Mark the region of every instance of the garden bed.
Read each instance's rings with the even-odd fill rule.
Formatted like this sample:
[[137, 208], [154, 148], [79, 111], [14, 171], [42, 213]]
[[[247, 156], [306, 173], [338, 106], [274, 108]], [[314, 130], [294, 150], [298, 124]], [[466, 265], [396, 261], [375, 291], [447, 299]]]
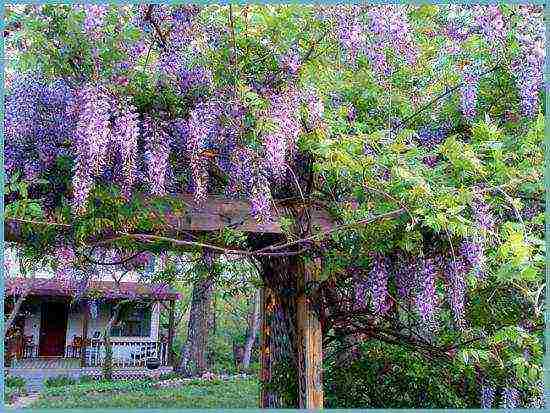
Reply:
[[92, 406], [96, 408], [236, 408], [254, 408], [258, 406], [259, 385], [256, 378], [239, 376], [218, 376], [212, 375], [204, 378], [173, 378], [159, 381], [145, 380], [135, 380], [103, 381], [48, 388], [43, 392], [38, 400], [29, 407], [35, 408], [86, 408]]

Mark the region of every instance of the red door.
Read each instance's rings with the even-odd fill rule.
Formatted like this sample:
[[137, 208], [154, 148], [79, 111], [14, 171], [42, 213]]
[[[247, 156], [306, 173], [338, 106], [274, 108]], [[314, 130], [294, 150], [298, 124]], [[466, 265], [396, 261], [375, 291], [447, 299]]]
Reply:
[[40, 329], [39, 356], [45, 357], [64, 356], [68, 313], [66, 304], [61, 302], [43, 302], [41, 308], [41, 324]]

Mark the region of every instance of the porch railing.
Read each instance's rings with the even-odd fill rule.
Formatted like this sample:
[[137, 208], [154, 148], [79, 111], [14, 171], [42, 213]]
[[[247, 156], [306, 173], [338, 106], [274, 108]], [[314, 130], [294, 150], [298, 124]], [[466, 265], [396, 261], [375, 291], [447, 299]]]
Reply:
[[[156, 341], [141, 341], [137, 342], [121, 341], [112, 341], [112, 361], [113, 367], [144, 367], [147, 358], [157, 358], [162, 366], [167, 366], [169, 362], [168, 353], [168, 343]], [[95, 367], [102, 366], [104, 362], [106, 353], [104, 343], [94, 340], [86, 349], [86, 354], [85, 358], [86, 366]]]
[[[141, 341], [137, 342], [125, 341], [112, 341], [112, 361], [113, 367], [144, 367], [147, 358], [158, 358], [161, 366], [169, 366], [168, 347], [168, 343], [157, 341]], [[104, 343], [101, 341], [92, 340], [86, 348], [85, 359], [86, 366], [93, 367], [99, 367], [103, 365], [106, 353]], [[17, 358], [26, 359], [38, 357], [38, 345], [24, 345], [18, 354], [13, 354]], [[69, 358], [81, 358], [81, 347], [66, 346], [64, 357]]]

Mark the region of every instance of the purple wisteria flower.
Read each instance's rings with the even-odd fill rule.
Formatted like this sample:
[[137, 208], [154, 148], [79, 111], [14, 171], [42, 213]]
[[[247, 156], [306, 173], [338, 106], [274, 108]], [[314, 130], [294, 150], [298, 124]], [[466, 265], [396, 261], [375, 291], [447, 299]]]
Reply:
[[370, 293], [372, 300], [372, 304], [375, 314], [383, 315], [388, 311], [389, 307], [387, 300], [388, 300], [388, 276], [387, 259], [381, 253], [372, 253], [372, 266], [368, 276], [370, 288]]
[[459, 257], [455, 258], [450, 257], [445, 268], [447, 281], [447, 299], [450, 305], [456, 327], [460, 330], [464, 330], [466, 326], [465, 321], [466, 284], [466, 276], [469, 270]]
[[495, 391], [494, 387], [486, 385], [482, 385], [481, 396], [481, 408], [485, 409], [489, 409], [492, 408], [494, 401], [495, 395]]
[[101, 33], [100, 28], [104, 23], [104, 19], [107, 12], [107, 6], [101, 5], [89, 5], [84, 8], [85, 11], [84, 28], [87, 34], [95, 38], [99, 37]]
[[438, 303], [435, 285], [436, 274], [437, 274], [433, 259], [428, 258], [424, 258], [421, 265], [419, 277], [419, 289], [416, 296], [416, 306], [423, 322], [428, 326], [433, 326], [435, 322], [435, 317]]
[[459, 90], [461, 111], [467, 119], [472, 120], [476, 114], [476, 107], [478, 91], [478, 87], [479, 77], [476, 68], [472, 65], [468, 65], [463, 69], [462, 78], [462, 83]]
[[502, 393], [501, 408], [514, 408], [518, 407], [520, 400], [520, 396], [519, 392], [516, 388], [508, 387], [504, 389]]

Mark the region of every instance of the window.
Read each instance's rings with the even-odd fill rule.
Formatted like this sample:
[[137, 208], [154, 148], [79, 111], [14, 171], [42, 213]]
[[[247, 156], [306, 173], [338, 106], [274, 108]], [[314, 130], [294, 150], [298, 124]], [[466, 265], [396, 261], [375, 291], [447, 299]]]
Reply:
[[151, 326], [151, 306], [141, 307], [125, 306], [127, 307], [120, 312], [119, 319], [114, 324], [111, 330], [111, 337], [145, 337], [150, 336]]

